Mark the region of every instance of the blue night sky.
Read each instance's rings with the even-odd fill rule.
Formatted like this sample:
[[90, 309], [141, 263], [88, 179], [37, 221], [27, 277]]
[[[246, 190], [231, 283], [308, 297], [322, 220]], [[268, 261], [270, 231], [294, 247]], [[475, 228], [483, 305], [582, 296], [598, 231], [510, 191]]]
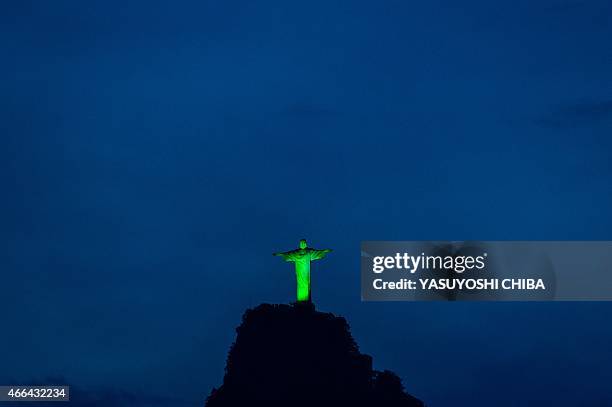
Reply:
[[2, 5], [0, 16], [0, 274], [0, 383], [69, 382], [80, 395], [79, 406], [197, 406], [222, 379], [226, 354], [243, 311], [262, 302], [291, 302], [294, 295], [294, 271], [270, 253], [294, 248], [303, 236], [315, 247], [333, 247], [334, 253], [313, 267], [314, 298], [319, 309], [345, 316], [363, 352], [373, 355], [376, 368], [396, 370], [408, 390], [431, 406], [611, 406], [612, 350], [612, 303], [362, 303], [359, 288], [359, 245], [361, 240], [480, 239], [553, 240], [612, 239], [612, 4], [608, 1], [358, 1], [261, 2], [228, 0], [212, 2], [150, 2], [20, 1]]

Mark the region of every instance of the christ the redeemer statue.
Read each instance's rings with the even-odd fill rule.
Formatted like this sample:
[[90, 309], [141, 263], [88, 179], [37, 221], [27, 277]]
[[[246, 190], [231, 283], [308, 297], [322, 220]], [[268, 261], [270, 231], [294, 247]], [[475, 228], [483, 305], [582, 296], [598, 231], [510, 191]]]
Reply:
[[299, 248], [291, 251], [278, 253], [273, 253], [274, 256], [281, 256], [286, 262], [295, 262], [295, 268], [297, 284], [297, 302], [311, 302], [310, 266], [311, 261], [322, 259], [328, 253], [332, 251], [331, 249], [327, 249], [319, 250], [308, 247], [305, 239], [301, 239], [299, 244]]

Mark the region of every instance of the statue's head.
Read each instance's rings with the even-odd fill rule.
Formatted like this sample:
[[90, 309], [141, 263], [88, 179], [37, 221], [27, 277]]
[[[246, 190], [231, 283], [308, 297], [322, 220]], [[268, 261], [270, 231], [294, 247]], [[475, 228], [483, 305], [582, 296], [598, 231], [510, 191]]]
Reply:
[[300, 249], [304, 249], [307, 248], [307, 243], [305, 239], [301, 239], [299, 243], [299, 245]]

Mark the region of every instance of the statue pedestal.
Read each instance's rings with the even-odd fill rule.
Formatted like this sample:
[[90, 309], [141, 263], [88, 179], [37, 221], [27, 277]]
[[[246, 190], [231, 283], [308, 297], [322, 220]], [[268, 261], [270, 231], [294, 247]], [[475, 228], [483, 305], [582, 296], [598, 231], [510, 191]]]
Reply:
[[315, 306], [313, 302], [309, 301], [302, 301], [300, 302], [296, 302], [292, 303], [292, 305], [296, 310], [311, 311], [311, 312], [315, 311]]

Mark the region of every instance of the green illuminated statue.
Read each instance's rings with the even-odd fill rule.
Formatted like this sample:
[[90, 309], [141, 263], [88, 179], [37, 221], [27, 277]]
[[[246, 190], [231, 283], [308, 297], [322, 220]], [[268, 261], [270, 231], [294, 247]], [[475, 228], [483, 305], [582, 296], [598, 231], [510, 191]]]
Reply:
[[291, 251], [279, 253], [275, 253], [272, 255], [282, 257], [286, 262], [295, 262], [295, 267], [297, 283], [297, 302], [311, 302], [310, 266], [311, 261], [322, 259], [327, 253], [331, 252], [331, 249], [327, 249], [319, 250], [308, 247], [305, 239], [301, 239], [299, 244], [299, 248]]

